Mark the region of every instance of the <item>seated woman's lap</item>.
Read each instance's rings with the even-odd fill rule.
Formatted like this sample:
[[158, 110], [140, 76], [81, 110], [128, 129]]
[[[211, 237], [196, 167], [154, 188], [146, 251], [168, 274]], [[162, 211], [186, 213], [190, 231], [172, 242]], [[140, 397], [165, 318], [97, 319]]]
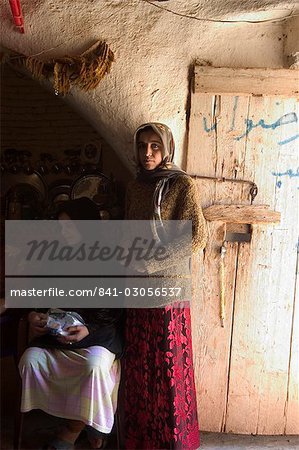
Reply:
[[[105, 348], [100, 346], [93, 346], [88, 348], [71, 350], [65, 349], [47, 349], [36, 347], [30, 347], [25, 351], [20, 360], [19, 366], [21, 374], [24, 369], [29, 369], [33, 370], [42, 367], [44, 371], [49, 370], [54, 375], [56, 371], [59, 371], [59, 375], [62, 376], [62, 372], [70, 370], [77, 371], [77, 370], [90, 372], [94, 370], [109, 371], [115, 359], [115, 355]], [[72, 362], [71, 368], [68, 363]]]

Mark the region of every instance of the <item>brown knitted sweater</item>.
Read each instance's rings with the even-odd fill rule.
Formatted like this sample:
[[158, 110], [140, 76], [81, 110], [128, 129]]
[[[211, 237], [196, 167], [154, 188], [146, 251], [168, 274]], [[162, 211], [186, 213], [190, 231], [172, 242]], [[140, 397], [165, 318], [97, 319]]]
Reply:
[[[200, 249], [205, 247], [207, 238], [206, 224], [201, 208], [197, 189], [191, 177], [186, 175], [182, 175], [174, 179], [170, 189], [163, 199], [161, 206], [161, 212], [162, 220], [192, 220], [192, 250], [194, 253]], [[153, 213], [153, 206], [152, 202], [153, 194], [155, 189], [156, 183], [146, 183], [135, 180], [129, 184], [127, 191], [126, 212], [126, 219], [131, 220], [148, 220], [152, 219]]]
[[[161, 214], [162, 220], [192, 220], [192, 252], [195, 253], [206, 246], [207, 234], [205, 221], [200, 204], [198, 192], [193, 180], [188, 176], [183, 174], [173, 179], [169, 190], [163, 198], [161, 206]], [[156, 183], [146, 183], [142, 181], [135, 180], [128, 184], [126, 203], [126, 220], [149, 220], [153, 218], [153, 194], [155, 189]], [[180, 266], [180, 261], [186, 262], [186, 258], [190, 257], [190, 245], [185, 246], [183, 242], [179, 240], [178, 242], [171, 242], [171, 246], [168, 251], [169, 258], [163, 264], [154, 260], [146, 262], [146, 270], [147, 274], [163, 277], [163, 286], [170, 286], [179, 285], [180, 281], [174, 282], [173, 278], [179, 273], [187, 273]], [[155, 302], [161, 305], [161, 301]], [[165, 278], [169, 278], [168, 282]]]

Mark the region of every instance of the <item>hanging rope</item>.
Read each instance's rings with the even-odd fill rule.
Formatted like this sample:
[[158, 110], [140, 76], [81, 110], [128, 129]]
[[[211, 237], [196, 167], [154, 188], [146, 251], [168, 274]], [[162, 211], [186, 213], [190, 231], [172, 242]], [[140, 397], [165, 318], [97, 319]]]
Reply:
[[49, 61], [44, 61], [37, 58], [10, 51], [5, 55], [4, 61], [17, 68], [25, 67], [30, 72], [32, 76], [38, 80], [48, 79], [52, 79], [54, 88], [56, 94], [66, 95], [69, 91], [72, 85], [76, 85], [85, 91], [95, 89], [106, 74], [110, 72], [112, 63], [114, 60], [114, 55], [108, 44], [102, 41], [98, 41], [81, 55], [75, 56], [66, 56], [62, 58], [53, 59]]

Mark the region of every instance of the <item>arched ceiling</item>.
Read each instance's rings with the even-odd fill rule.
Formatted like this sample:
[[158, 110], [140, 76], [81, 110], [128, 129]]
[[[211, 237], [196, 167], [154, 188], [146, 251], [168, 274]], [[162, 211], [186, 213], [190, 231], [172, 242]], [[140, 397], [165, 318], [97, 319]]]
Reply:
[[8, 0], [1, 0], [2, 31], [2, 46], [29, 55], [35, 55], [44, 60], [61, 56], [79, 54], [97, 40], [105, 40], [116, 56], [111, 73], [106, 76], [95, 90], [85, 93], [74, 87], [65, 99], [84, 115], [109, 144], [113, 146], [127, 165], [132, 168], [132, 133], [139, 124], [146, 121], [163, 121], [173, 128], [177, 144], [177, 162], [181, 163], [186, 145], [186, 113], [188, 108], [190, 73], [195, 63], [234, 67], [282, 67], [285, 63], [285, 48], [290, 52], [299, 51], [294, 36], [299, 17], [279, 20], [297, 12], [298, 0], [172, 0], [166, 1], [132, 0], [20, 0], [24, 16], [25, 34], [20, 34], [13, 24]]

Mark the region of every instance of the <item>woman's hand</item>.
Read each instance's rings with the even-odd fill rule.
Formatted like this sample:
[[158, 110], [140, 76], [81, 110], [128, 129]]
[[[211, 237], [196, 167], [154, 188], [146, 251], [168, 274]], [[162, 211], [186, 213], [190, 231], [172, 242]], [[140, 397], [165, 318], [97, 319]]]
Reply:
[[45, 334], [47, 334], [48, 331], [46, 327], [47, 319], [47, 314], [35, 312], [33, 311], [31, 312], [30, 312], [28, 316], [29, 328], [29, 333], [30, 339], [35, 338], [33, 337], [41, 336]]
[[67, 328], [68, 335], [59, 337], [57, 339], [60, 343], [64, 344], [68, 344], [71, 345], [71, 344], [79, 342], [84, 338], [89, 335], [89, 331], [87, 327], [82, 325], [78, 325], [80, 326], [72, 326]]

